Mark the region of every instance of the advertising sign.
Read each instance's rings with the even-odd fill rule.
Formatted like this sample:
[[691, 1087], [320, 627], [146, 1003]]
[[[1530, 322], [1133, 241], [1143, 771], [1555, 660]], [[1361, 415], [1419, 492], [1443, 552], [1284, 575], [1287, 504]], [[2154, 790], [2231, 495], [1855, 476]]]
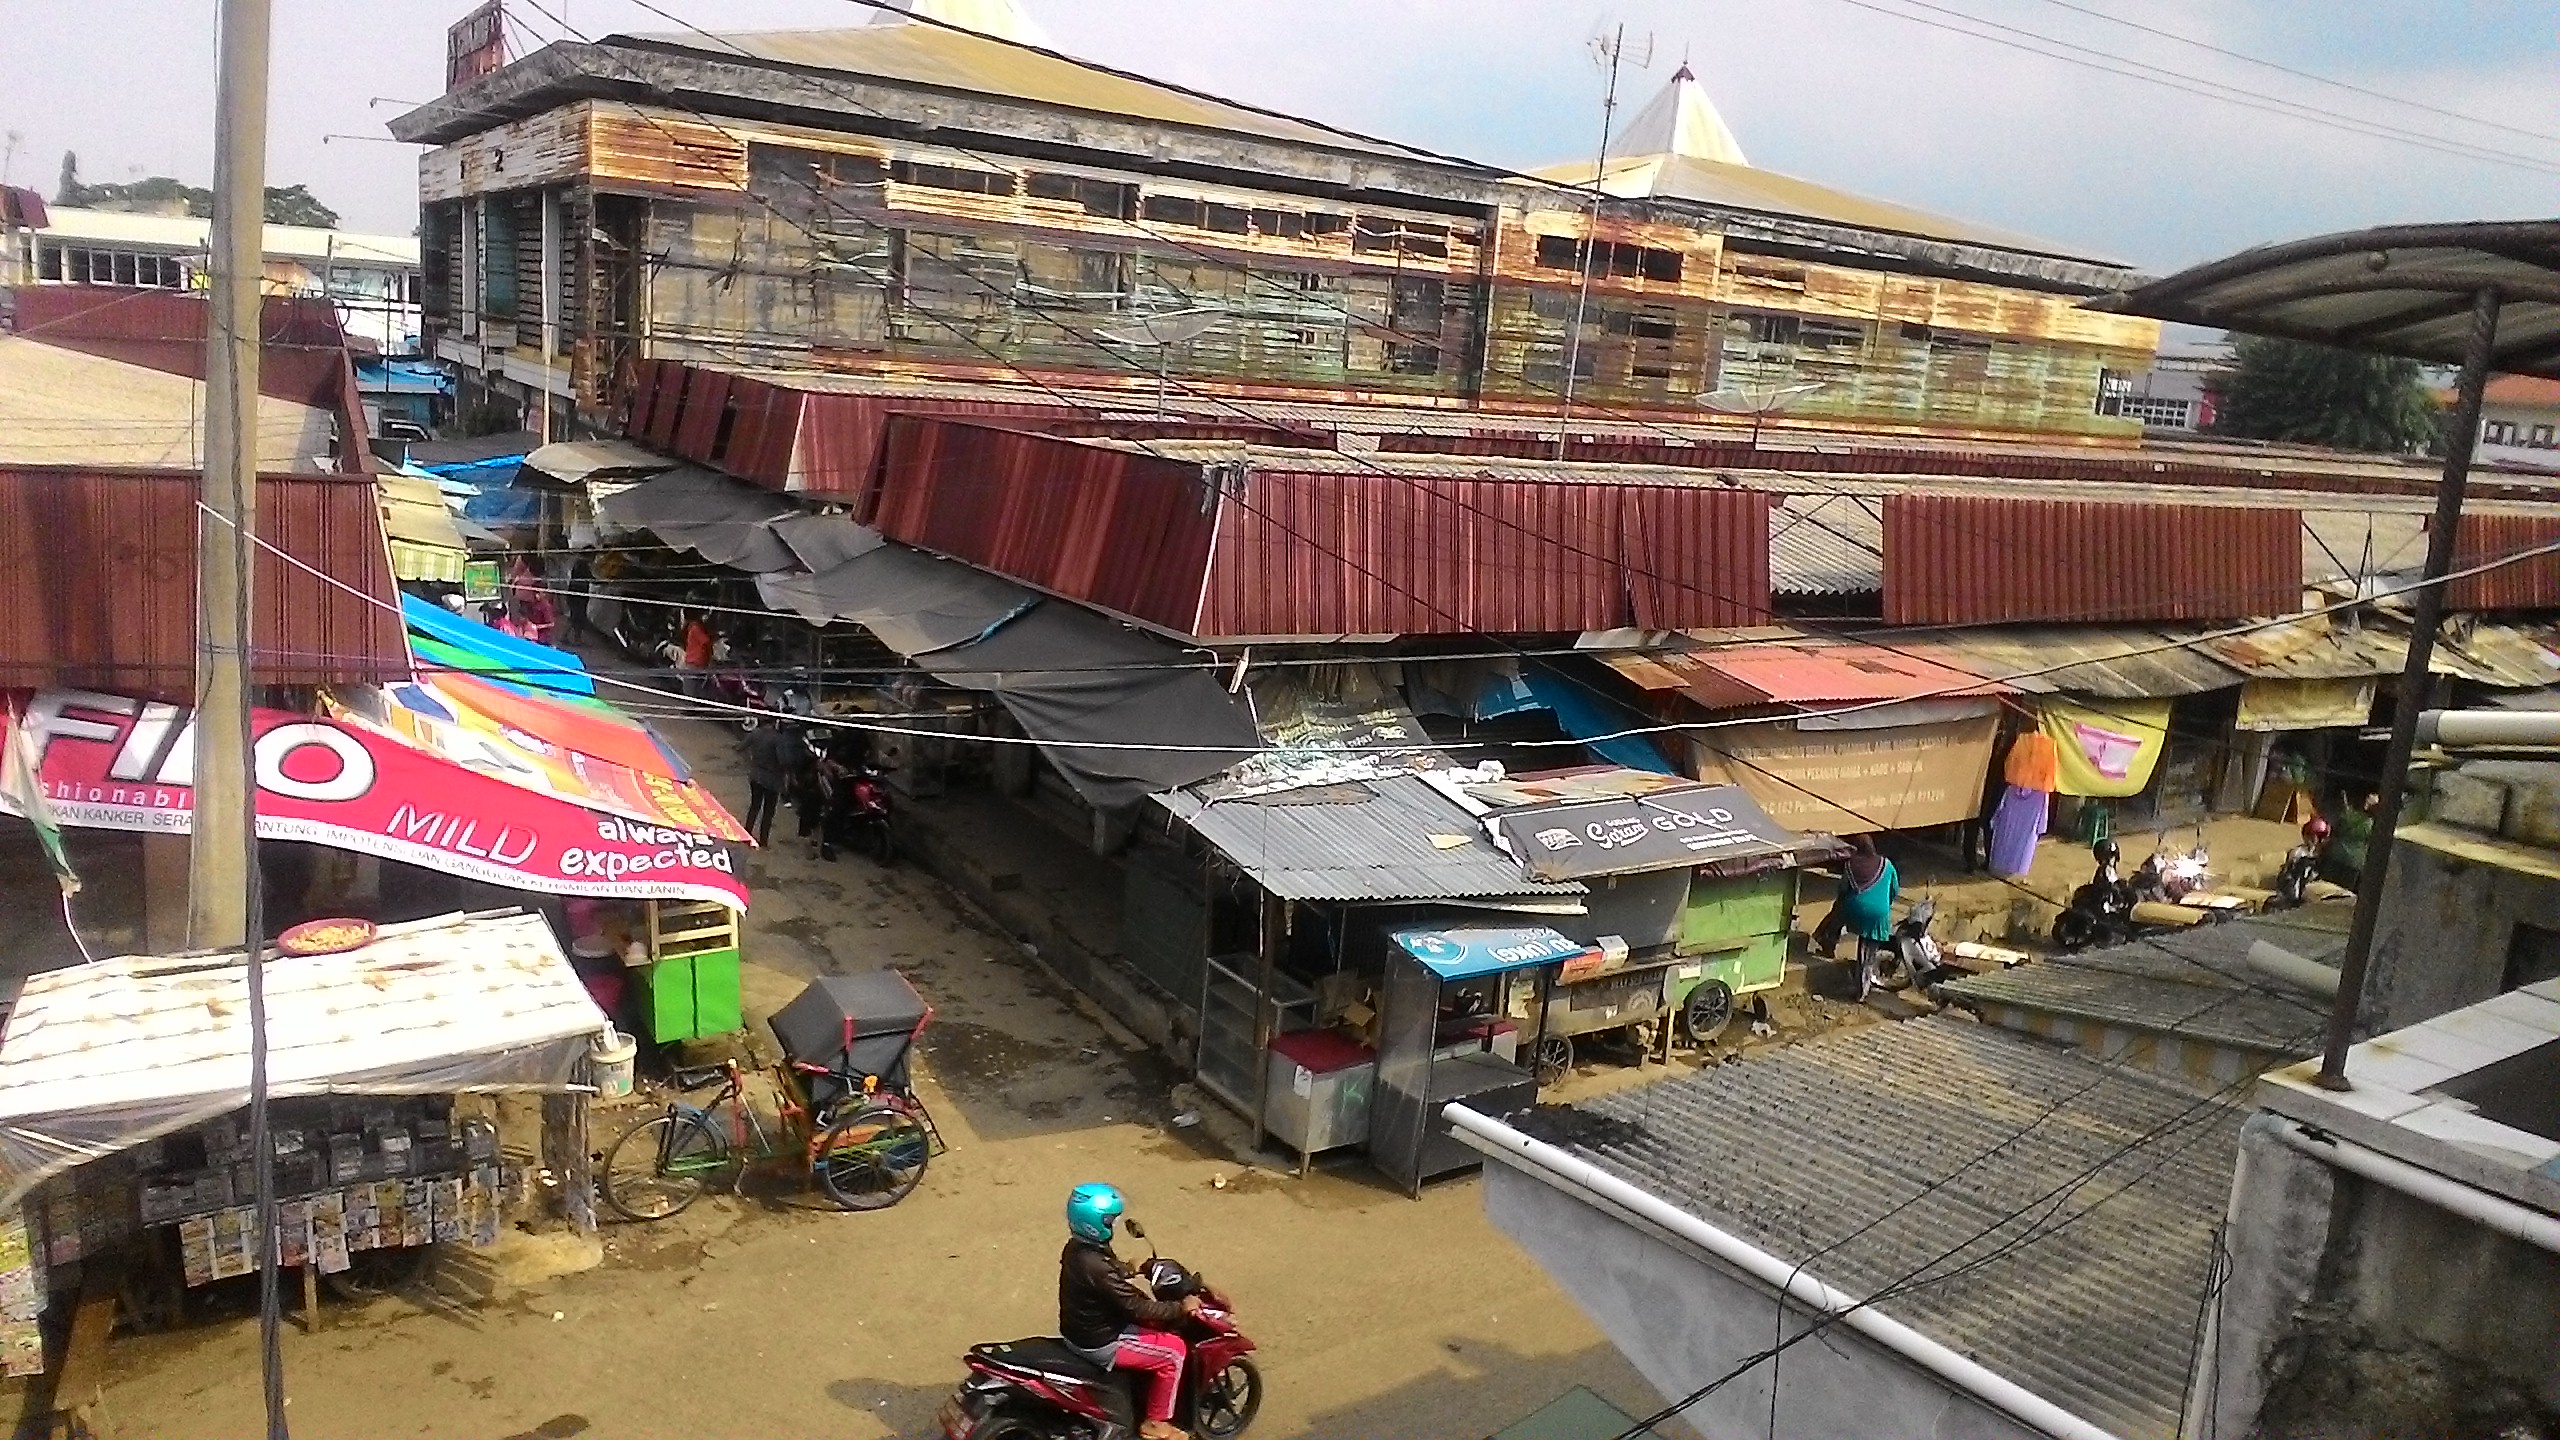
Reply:
[[[630, 899], [704, 900], [744, 909], [747, 891], [728, 845], [699, 834], [591, 810], [452, 763], [388, 736], [323, 719], [260, 708], [251, 722], [260, 838], [305, 842], [389, 859], [500, 886], [544, 893]], [[38, 779], [62, 825], [184, 835], [191, 830], [194, 736], [191, 712], [176, 706], [90, 692], [38, 692], [25, 713], [42, 746]]]
[[1548, 927], [1491, 928], [1468, 927], [1442, 930], [1413, 930], [1397, 932], [1393, 938], [1403, 949], [1443, 979], [1460, 979], [1580, 956], [1589, 948]]
[[494, 72], [504, 64], [505, 32], [502, 0], [486, 0], [448, 29], [447, 92], [481, 76]]
[[1727, 785], [1658, 789], [1645, 794], [1551, 801], [1503, 809], [1493, 816], [1501, 837], [1533, 878], [1552, 881], [1700, 866], [1749, 866], [1751, 862], [1782, 863], [1806, 839], [1779, 828], [1741, 789]]

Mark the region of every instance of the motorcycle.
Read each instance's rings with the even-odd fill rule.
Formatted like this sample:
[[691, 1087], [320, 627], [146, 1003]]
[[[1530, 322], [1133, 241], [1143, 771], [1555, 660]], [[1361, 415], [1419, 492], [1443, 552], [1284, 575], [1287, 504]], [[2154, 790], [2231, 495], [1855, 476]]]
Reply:
[[1930, 931], [1935, 915], [1935, 900], [1923, 899], [1914, 904], [1882, 943], [1860, 940], [1858, 998], [1862, 1001], [1877, 988], [1895, 991], [1930, 985], [1942, 968], [1941, 952]]
[[2051, 935], [2056, 946], [2067, 953], [2098, 945], [2120, 943], [2133, 935], [2131, 915], [2136, 899], [2133, 886], [2121, 878], [2117, 865], [2119, 850], [2112, 840], [2101, 840], [2093, 848], [2097, 863], [2091, 880], [2074, 890], [2068, 906], [2055, 918]]
[[[937, 1434], [945, 1440], [1126, 1440], [1137, 1432], [1142, 1374], [1104, 1369], [1052, 1336], [972, 1346], [965, 1362], [970, 1372], [939, 1412]], [[1150, 1258], [1137, 1268], [1140, 1281], [1157, 1299], [1174, 1301], [1197, 1295], [1202, 1308], [1181, 1323], [1188, 1351], [1172, 1423], [1188, 1434], [1213, 1440], [1232, 1440], [1250, 1426], [1262, 1402], [1262, 1379], [1249, 1355], [1256, 1345], [1238, 1329], [1229, 1300], [1198, 1275], [1150, 1247]], [[1134, 1239], [1146, 1239], [1144, 1228], [1126, 1219], [1122, 1226]]]
[[2309, 902], [2311, 887], [2316, 880], [2330, 830], [2328, 822], [2315, 816], [2302, 826], [2302, 842], [2288, 851], [2274, 880], [2273, 893], [2265, 907], [2271, 911], [2298, 908]]

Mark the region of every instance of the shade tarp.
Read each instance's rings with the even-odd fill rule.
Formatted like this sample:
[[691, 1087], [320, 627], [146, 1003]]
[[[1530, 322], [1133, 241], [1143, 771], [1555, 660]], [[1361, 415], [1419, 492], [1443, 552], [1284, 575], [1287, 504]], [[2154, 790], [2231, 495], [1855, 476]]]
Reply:
[[2165, 745], [2170, 717], [2170, 701], [2110, 700], [2098, 709], [2059, 697], [2042, 697], [2036, 703], [2039, 728], [2056, 742], [2060, 794], [2088, 797], [2118, 798], [2140, 794], [2147, 786]]
[[883, 643], [910, 657], [979, 639], [1038, 601], [1037, 592], [975, 568], [900, 546], [883, 544], [863, 550], [818, 574], [769, 574], [758, 576], [759, 594], [770, 607], [795, 613], [817, 625], [846, 620], [869, 628]]
[[568, 694], [592, 695], [596, 689], [582, 659], [572, 653], [521, 639], [413, 596], [403, 595], [400, 607], [405, 628], [438, 642], [446, 656], [457, 656], [453, 666], [495, 679]]
[[623, 440], [600, 439], [570, 442], [556, 442], [539, 446], [524, 457], [523, 467], [564, 484], [580, 485], [596, 475], [629, 476], [653, 474], [675, 468], [679, 462]]
[[1740, 786], [1778, 824], [1793, 829], [1842, 835], [1917, 828], [1973, 819], [1978, 815], [1999, 726], [1996, 715], [1864, 730], [1806, 730], [1789, 721], [1722, 727], [1696, 733], [1691, 745], [1699, 779]]
[[1043, 743], [1043, 753], [1091, 805], [1110, 810], [1219, 773], [1256, 751], [1261, 738], [1248, 713], [1209, 670], [1174, 643], [1065, 602], [1047, 600], [975, 642], [913, 657], [947, 684], [994, 693], [1028, 736]]
[[693, 550], [712, 562], [756, 574], [796, 569], [798, 560], [772, 528], [772, 522], [796, 513], [797, 507], [780, 496], [732, 480], [708, 470], [687, 467], [663, 474], [598, 501], [599, 514], [618, 525], [650, 531], [671, 548]]
[[772, 528], [810, 573], [818, 575], [887, 543], [878, 531], [840, 515], [800, 514], [777, 520]]
[[[271, 956], [264, 965], [271, 1096], [566, 1090], [578, 1080], [578, 1064], [607, 1023], [540, 915], [508, 913], [452, 916], [384, 927], [370, 944], [334, 956]], [[49, 1175], [240, 1108], [249, 1099], [247, 968], [238, 953], [183, 957], [123, 957], [29, 976], [0, 1036], [0, 1207], [9, 1207]]]

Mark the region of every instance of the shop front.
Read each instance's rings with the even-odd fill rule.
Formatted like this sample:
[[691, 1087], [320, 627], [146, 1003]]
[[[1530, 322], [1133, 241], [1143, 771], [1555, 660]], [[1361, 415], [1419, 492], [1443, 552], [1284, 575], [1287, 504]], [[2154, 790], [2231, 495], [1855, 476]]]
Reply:
[[[306, 1306], [325, 1288], [351, 1295], [420, 1271], [438, 1247], [491, 1247], [520, 1215], [590, 1228], [585, 1130], [590, 1058], [608, 1025], [539, 915], [513, 912], [448, 916], [389, 927], [344, 920], [291, 932], [264, 958], [276, 1262], [301, 1272]], [[118, 1304], [129, 1327], [181, 1321], [211, 1286], [258, 1270], [262, 1242], [245, 1108], [250, 1100], [247, 968], [240, 953], [105, 959], [29, 976], [0, 1033], [0, 1371], [32, 1375], [71, 1346], [102, 1345], [105, 1327], [72, 1327], [73, 1314]]]

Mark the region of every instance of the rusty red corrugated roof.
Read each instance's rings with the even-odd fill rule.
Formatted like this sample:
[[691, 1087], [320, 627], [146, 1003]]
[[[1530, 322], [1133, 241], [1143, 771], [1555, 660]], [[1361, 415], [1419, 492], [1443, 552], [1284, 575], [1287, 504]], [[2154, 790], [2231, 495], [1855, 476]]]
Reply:
[[1704, 708], [1717, 709], [1767, 705], [1847, 704], [1947, 696], [1985, 696], [2004, 692], [2006, 687], [1971, 672], [1922, 656], [1862, 643], [1797, 645], [1743, 645], [1702, 651], [1657, 653], [1645, 659], [1680, 678], [1680, 688]]
[[[28, 466], [0, 468], [0, 687], [69, 686], [178, 698], [192, 694], [199, 476], [191, 471]], [[357, 476], [279, 473], [259, 478], [257, 531], [265, 541], [332, 577], [327, 581], [262, 550], [254, 579], [255, 677], [264, 684], [302, 684], [389, 679], [408, 673], [409, 663], [373, 480]]]
[[[2446, 607], [2454, 611], [2543, 609], [2560, 608], [2560, 554], [2545, 554], [2524, 558], [2448, 582]], [[2454, 572], [2560, 543], [2560, 517], [2469, 514], [2462, 516], [2455, 538]]]
[[2292, 612], [2300, 607], [2303, 589], [2300, 512], [2289, 509], [2119, 503], [1902, 494], [1884, 498], [1884, 618], [1888, 624], [1913, 625], [2230, 619]]

